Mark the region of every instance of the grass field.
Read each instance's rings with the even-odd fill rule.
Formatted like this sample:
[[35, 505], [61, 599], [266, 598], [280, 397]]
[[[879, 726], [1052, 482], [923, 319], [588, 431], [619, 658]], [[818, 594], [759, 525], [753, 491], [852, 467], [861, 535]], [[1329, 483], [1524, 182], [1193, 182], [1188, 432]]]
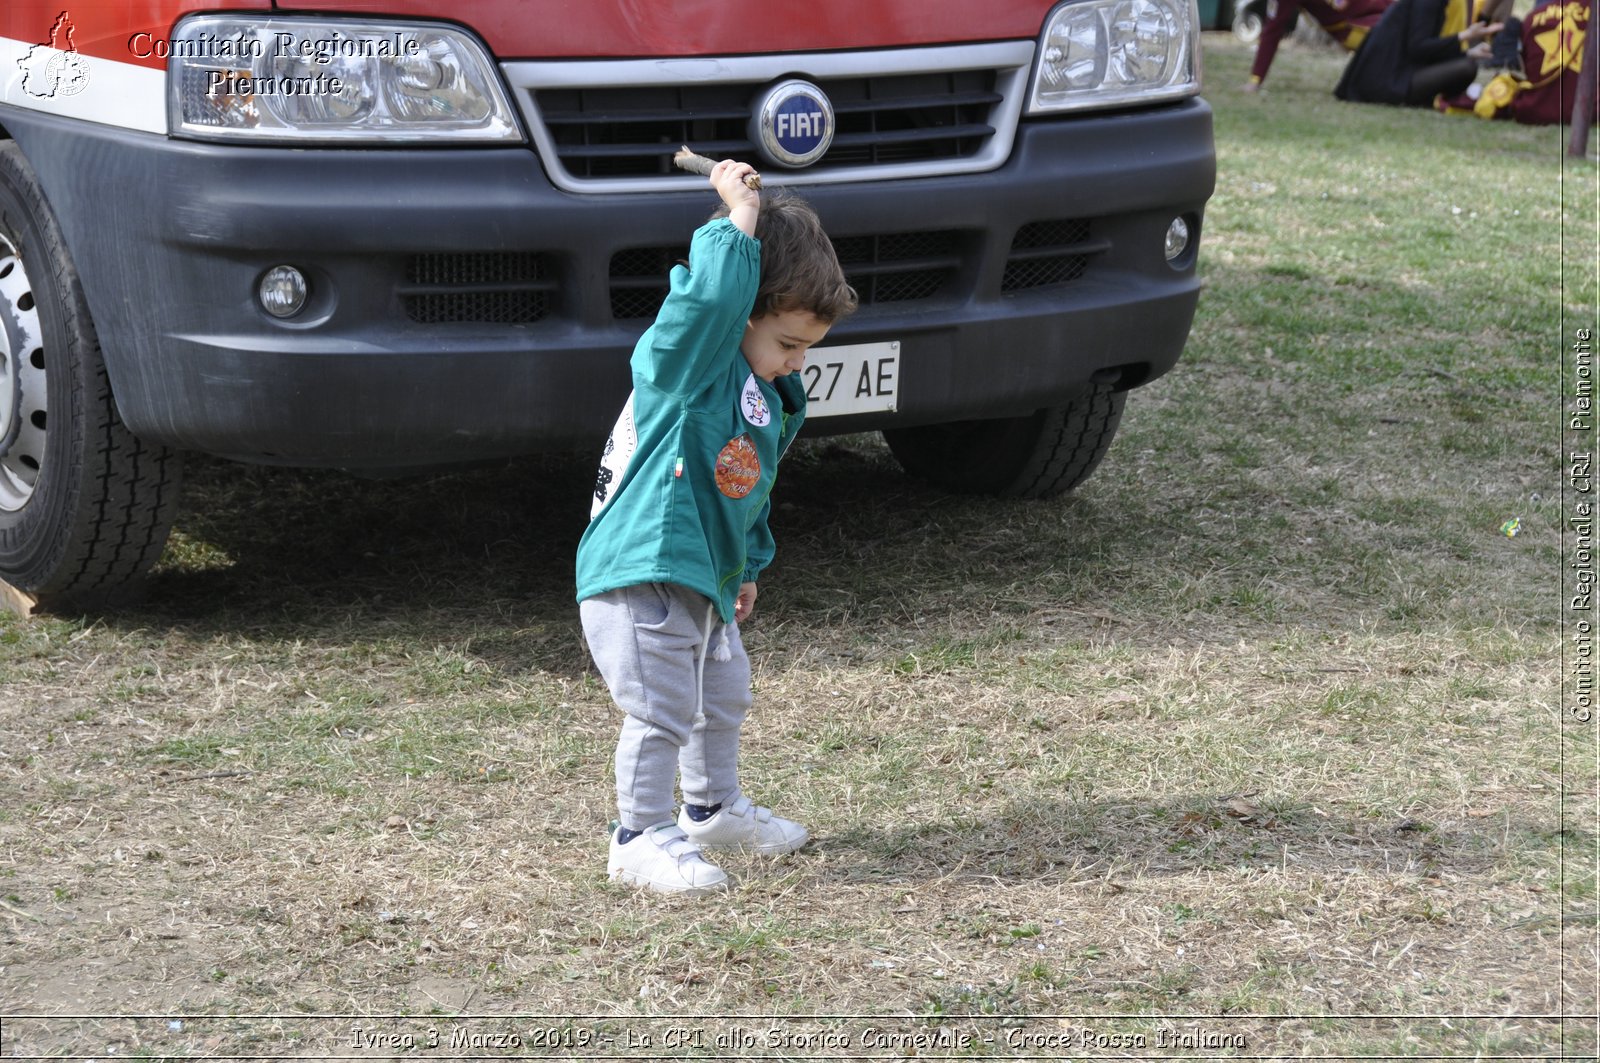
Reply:
[[1262, 97], [1242, 94], [1249, 52], [1215, 33], [1206, 41], [1206, 93], [1216, 110], [1219, 182], [1206, 219], [1201, 310], [1179, 370], [1133, 395], [1112, 455], [1075, 497], [1038, 505], [949, 497], [905, 478], [874, 438], [816, 439], [787, 461], [772, 522], [780, 551], [747, 634], [758, 690], [743, 762], [751, 794], [810, 825], [816, 841], [780, 863], [725, 862], [740, 883], [727, 898], [695, 902], [640, 896], [604, 881], [616, 715], [584, 652], [569, 584], [593, 454], [397, 484], [199, 463], [184, 518], [146, 604], [116, 616], [0, 622], [0, 1012], [160, 1017], [7, 1021], [4, 1051], [155, 1058], [280, 1052], [434, 1058], [517, 1032], [522, 1051], [667, 1057], [898, 1055], [1591, 1058], [1596, 1054], [1595, 729], [1561, 720], [1561, 378], [1566, 334], [1595, 315], [1595, 163], [1562, 158], [1566, 133], [1334, 102], [1339, 54], [1286, 48]]

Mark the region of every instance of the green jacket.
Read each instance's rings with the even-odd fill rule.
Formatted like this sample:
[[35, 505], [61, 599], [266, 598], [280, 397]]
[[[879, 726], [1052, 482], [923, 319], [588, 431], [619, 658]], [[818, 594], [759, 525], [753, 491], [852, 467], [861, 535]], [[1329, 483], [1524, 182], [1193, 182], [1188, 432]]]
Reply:
[[690, 247], [690, 266], [672, 269], [670, 291], [654, 324], [640, 339], [630, 360], [634, 388], [606, 444], [597, 478], [590, 521], [577, 553], [577, 596], [580, 601], [612, 589], [652, 582], [674, 583], [696, 590], [714, 601], [724, 622], [732, 622], [740, 583], [755, 581], [774, 556], [774, 544], [766, 523], [777, 464], [802, 424], [806, 405], [805, 389], [798, 373], [767, 383], [753, 374], [740, 349], [760, 277], [760, 243], [721, 218], [697, 229]]

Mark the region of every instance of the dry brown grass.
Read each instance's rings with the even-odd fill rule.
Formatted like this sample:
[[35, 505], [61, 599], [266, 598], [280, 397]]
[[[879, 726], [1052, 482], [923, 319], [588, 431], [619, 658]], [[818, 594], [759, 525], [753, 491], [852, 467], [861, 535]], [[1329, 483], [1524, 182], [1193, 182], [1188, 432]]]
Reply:
[[[1261, 627], [1251, 636], [1121, 621], [1122, 610], [1037, 598], [907, 591], [893, 628], [791, 606], [777, 584], [750, 636], [760, 707], [746, 751], [747, 776], [755, 792], [811, 824], [818, 840], [777, 866], [734, 862], [739, 888], [710, 904], [636, 896], [602, 880], [614, 718], [557, 600], [497, 598], [424, 605], [399, 576], [376, 606], [345, 600], [246, 632], [228, 607], [186, 621], [158, 611], [133, 623], [37, 623], [7, 665], [5, 891], [16, 899], [3, 940], [11, 1012], [550, 1014], [616, 1016], [615, 1031], [650, 1032], [637, 1015], [868, 1014], [881, 1027], [1005, 1035], [999, 1016], [1150, 1015], [1138, 1021], [1030, 1019], [1023, 1028], [1157, 1035], [1191, 1026], [1246, 1037], [1251, 1054], [1295, 1054], [1321, 1044], [1402, 1051], [1408, 1035], [1432, 1051], [1543, 1051], [1556, 1027], [1529, 1019], [1345, 1020], [1343, 1015], [1548, 1015], [1560, 1009], [1559, 807], [1563, 783], [1546, 737], [1557, 694], [1548, 637], [1492, 624], [1451, 636]], [[95, 1031], [155, 1050], [204, 1047], [212, 1025], [192, 1019], [183, 1033], [126, 1023]], [[1567, 928], [1568, 1007], [1582, 1000], [1593, 959], [1584, 925]], [[848, 508], [788, 517], [793, 539], [826, 538]], [[212, 1036], [235, 1052], [249, 1033], [292, 1044], [257, 1021]], [[948, 583], [992, 588], [996, 568], [978, 560]], [[280, 1020], [323, 1045], [340, 1023]], [[1567, 791], [1568, 811], [1582, 819], [1594, 796]], [[415, 615], [444, 641], [405, 634]], [[800, 489], [830, 487], [823, 461]], [[860, 1039], [861, 1021], [833, 1028]]]

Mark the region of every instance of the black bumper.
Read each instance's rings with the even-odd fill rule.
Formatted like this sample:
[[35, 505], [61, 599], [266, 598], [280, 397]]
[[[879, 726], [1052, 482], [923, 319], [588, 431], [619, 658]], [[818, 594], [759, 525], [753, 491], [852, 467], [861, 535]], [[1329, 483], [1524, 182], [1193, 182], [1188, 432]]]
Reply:
[[[553, 188], [530, 149], [317, 150], [217, 147], [8, 111], [5, 123], [47, 188], [83, 281], [122, 416], [136, 435], [178, 447], [259, 462], [378, 469], [456, 463], [602, 439], [628, 390], [627, 355], [646, 321], [614, 318], [609, 275], [614, 251], [683, 243], [716, 203], [712, 192], [576, 196]], [[1058, 402], [1096, 374], [1111, 374], [1128, 387], [1171, 369], [1183, 349], [1198, 296], [1194, 252], [1215, 169], [1210, 108], [1196, 100], [1154, 110], [1024, 123], [1007, 165], [982, 175], [807, 188], [833, 237], [938, 230], [965, 233], [959, 276], [933, 297], [871, 305], [830, 332], [828, 343], [901, 340], [902, 362], [898, 413], [817, 422], [816, 430], [851, 430], [1016, 414]], [[405, 309], [409, 264], [432, 255], [512, 255], [537, 252], [549, 294], [542, 317], [520, 323], [418, 320]], [[1086, 220], [1094, 246], [1087, 270], [1067, 283], [1003, 291], [1013, 237], [1027, 223], [1064, 218]], [[274, 322], [254, 302], [262, 270], [282, 262], [308, 272], [316, 294], [301, 323]], [[1180, 214], [1191, 220], [1191, 251], [1172, 265], [1161, 252], [1168, 222]]]

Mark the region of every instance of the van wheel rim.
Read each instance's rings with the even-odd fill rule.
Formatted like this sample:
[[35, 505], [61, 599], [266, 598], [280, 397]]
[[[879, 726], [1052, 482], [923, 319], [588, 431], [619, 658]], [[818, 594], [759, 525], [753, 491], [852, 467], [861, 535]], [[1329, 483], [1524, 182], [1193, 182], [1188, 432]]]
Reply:
[[10, 237], [0, 232], [0, 511], [17, 511], [27, 504], [35, 490], [46, 453], [47, 405], [46, 357], [36, 297], [24, 263]]

